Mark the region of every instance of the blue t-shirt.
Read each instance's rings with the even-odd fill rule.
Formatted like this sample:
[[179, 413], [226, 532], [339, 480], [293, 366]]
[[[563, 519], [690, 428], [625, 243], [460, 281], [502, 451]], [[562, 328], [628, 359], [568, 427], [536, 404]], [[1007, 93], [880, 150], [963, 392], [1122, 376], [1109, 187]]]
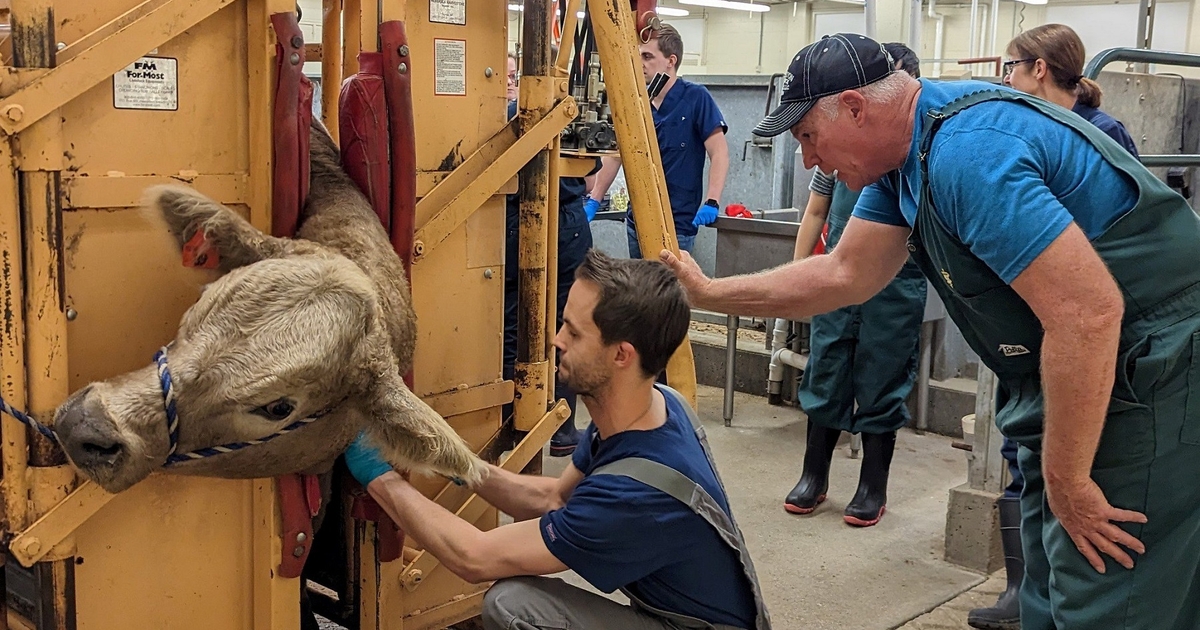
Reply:
[[[1133, 181], [1109, 164], [1083, 135], [1026, 104], [1008, 101], [989, 101], [974, 106], [945, 121], [934, 138], [929, 157], [930, 187], [935, 210], [946, 227], [1005, 282], [1010, 283], [1074, 221], [1091, 240], [1097, 237], [1135, 205], [1139, 193]], [[913, 226], [922, 183], [917, 149], [926, 125], [925, 112], [942, 107], [961, 96], [983, 89], [1011, 89], [975, 81], [935, 83], [921, 78], [922, 89], [918, 99], [912, 144], [899, 178], [887, 177], [865, 188], [852, 214], [863, 219], [892, 225]]]
[[540, 523], [543, 540], [553, 555], [599, 590], [609, 593], [623, 586], [652, 607], [691, 616], [713, 623], [753, 629], [756, 610], [749, 583], [734, 551], [721, 540], [713, 527], [676, 498], [625, 476], [590, 474], [596, 468], [626, 457], [641, 457], [669, 466], [701, 485], [728, 514], [728, 502], [698, 441], [684, 409], [667, 393], [667, 419], [665, 425], [650, 431], [625, 431], [601, 441], [593, 424], [585, 431], [572, 462], [585, 475], [562, 508], [543, 515]]
[[725, 120], [713, 98], [705, 87], [677, 78], [658, 108], [651, 108], [664, 171], [667, 190], [677, 234], [682, 235], [696, 235], [698, 228], [692, 224], [697, 211], [704, 201], [703, 171], [706, 157], [704, 143], [714, 131], [727, 132]]
[[1071, 110], [1098, 128], [1117, 142], [1135, 157], [1139, 156], [1136, 144], [1122, 123], [1099, 109], [1077, 102]]

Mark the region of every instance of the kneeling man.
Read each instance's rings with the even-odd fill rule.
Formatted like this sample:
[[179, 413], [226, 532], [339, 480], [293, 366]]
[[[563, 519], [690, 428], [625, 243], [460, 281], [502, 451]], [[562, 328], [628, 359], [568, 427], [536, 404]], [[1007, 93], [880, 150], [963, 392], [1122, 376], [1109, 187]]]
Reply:
[[[350, 470], [399, 525], [452, 572], [471, 582], [497, 580], [484, 599], [483, 621], [490, 630], [732, 628], [770, 630], [752, 564], [695, 414], [682, 396], [654, 381], [687, 333], [691, 311], [679, 284], [669, 269], [658, 261], [612, 259], [593, 250], [577, 271], [555, 342], [560, 352], [559, 376], [581, 395], [593, 420], [560, 478], [515, 475], [495, 467], [475, 491], [518, 522], [483, 532], [426, 498], [386, 464], [361, 437], [345, 454]], [[544, 575], [573, 570], [602, 592], [620, 590], [632, 600], [629, 607]]]

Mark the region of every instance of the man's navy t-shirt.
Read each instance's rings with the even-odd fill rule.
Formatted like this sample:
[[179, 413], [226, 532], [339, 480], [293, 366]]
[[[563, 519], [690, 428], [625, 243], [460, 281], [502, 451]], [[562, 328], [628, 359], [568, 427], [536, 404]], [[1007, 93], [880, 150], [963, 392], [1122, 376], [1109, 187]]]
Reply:
[[587, 427], [572, 462], [585, 476], [572, 493], [564, 507], [544, 515], [540, 523], [543, 540], [553, 555], [599, 590], [609, 593], [623, 586], [650, 606], [720, 624], [752, 629], [755, 625], [756, 609], [750, 587], [735, 552], [720, 539], [714, 528], [679, 500], [628, 477], [589, 474], [600, 466], [628, 457], [641, 457], [669, 466], [701, 485], [728, 514], [728, 499], [720, 487], [683, 408], [670, 394], [665, 394], [668, 417], [664, 425], [651, 431], [628, 431], [600, 440], [594, 425]]
[[727, 132], [727, 126], [720, 110], [712, 96], [705, 87], [678, 78], [665, 95], [660, 106], [651, 108], [662, 162], [667, 190], [677, 234], [684, 235], [695, 235], [699, 229], [692, 223], [696, 213], [705, 200], [705, 192], [703, 184], [704, 166], [707, 155], [704, 143], [716, 130]]

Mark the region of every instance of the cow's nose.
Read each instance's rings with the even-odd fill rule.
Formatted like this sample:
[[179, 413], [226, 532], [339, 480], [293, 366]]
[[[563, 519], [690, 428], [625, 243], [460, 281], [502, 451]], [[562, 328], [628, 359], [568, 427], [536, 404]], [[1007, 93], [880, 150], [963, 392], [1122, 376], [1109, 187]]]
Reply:
[[118, 432], [106, 416], [91, 409], [86, 395], [77, 395], [72, 397], [60, 412], [55, 428], [67, 454], [74, 463], [81, 468], [110, 467], [116, 464], [125, 447]]

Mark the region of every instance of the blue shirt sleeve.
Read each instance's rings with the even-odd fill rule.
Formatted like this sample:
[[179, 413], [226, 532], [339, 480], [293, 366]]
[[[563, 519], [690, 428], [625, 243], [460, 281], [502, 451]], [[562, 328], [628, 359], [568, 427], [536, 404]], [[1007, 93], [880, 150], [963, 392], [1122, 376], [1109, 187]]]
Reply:
[[564, 507], [545, 514], [539, 523], [542, 537], [550, 553], [602, 592], [610, 592], [653, 573], [678, 555], [670, 539], [680, 536], [670, 536], [669, 515], [679, 512], [681, 504], [674, 499], [628, 478], [606, 475], [585, 477], [575, 489]]
[[1115, 140], [1132, 155], [1139, 158], [1139, 152], [1133, 139], [1126, 129], [1123, 124], [1116, 120], [1111, 118], [1103, 125], [1099, 125], [1100, 129]]
[[1006, 283], [1010, 283], [1072, 223], [1072, 216], [1046, 185], [1046, 177], [1039, 165], [1046, 161], [1026, 139], [1005, 130], [972, 128], [969, 134], [942, 129], [929, 156], [929, 169], [935, 209], [947, 228]]
[[875, 183], [864, 188], [855, 206], [852, 216], [877, 223], [905, 227], [910, 225], [906, 220], [901, 211], [898, 191], [893, 188], [890, 177], [884, 177]]
[[696, 100], [696, 104], [693, 114], [694, 131], [704, 142], [711, 134], [719, 129], [723, 132], [728, 131], [723, 115], [709, 91], [699, 86], [697, 92], [699, 96]]

